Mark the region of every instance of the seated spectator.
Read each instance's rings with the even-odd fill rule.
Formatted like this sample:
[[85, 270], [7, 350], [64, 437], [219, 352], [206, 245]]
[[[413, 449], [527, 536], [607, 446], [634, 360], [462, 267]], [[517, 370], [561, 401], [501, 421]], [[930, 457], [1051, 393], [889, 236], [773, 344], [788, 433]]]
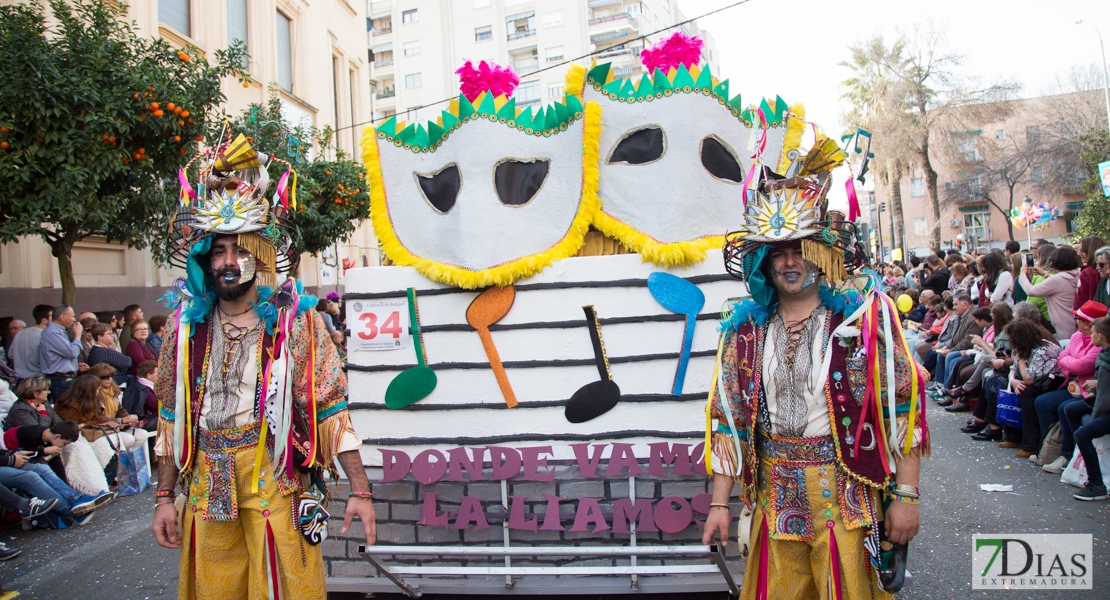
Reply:
[[995, 302], [1003, 301], [1013, 305], [1012, 295], [1014, 284], [1014, 280], [1011, 271], [1011, 266], [1000, 253], [989, 252], [979, 260], [983, 274], [979, 289], [979, 306], [989, 306]]
[[328, 306], [328, 302], [323, 299], [318, 301], [316, 309], [320, 314], [326, 328], [329, 333], [335, 331], [335, 326], [334, 321], [327, 312]]
[[[9, 467], [0, 467], [0, 485], [20, 489], [33, 496], [46, 500], [57, 500], [53, 508], [68, 523], [86, 524], [91, 517], [91, 513], [115, 499], [115, 494], [105, 489], [99, 494], [89, 495], [78, 492], [61, 480], [46, 463], [46, 459], [60, 455], [64, 447], [77, 440], [80, 435], [77, 423], [70, 421], [63, 421], [50, 428], [34, 425], [28, 425], [12, 429], [3, 434], [6, 447], [31, 453], [19, 468]], [[48, 487], [37, 486], [34, 478], [16, 476], [12, 471], [31, 472]]]
[[922, 284], [922, 289], [931, 289], [936, 295], [942, 295], [948, 290], [949, 280], [951, 275], [943, 260], [935, 255], [931, 255], [926, 258], [922, 273], [924, 278]]
[[928, 309], [927, 301], [934, 296], [930, 290], [925, 290], [926, 293], [919, 294], [916, 289], [907, 289], [906, 294], [910, 296], [914, 303], [914, 307], [906, 316], [906, 320], [921, 324], [923, 322]]
[[1047, 434], [1052, 425], [1058, 422], [1058, 410], [1060, 405], [1075, 398], [1085, 396], [1081, 388], [1095, 373], [1095, 364], [1100, 349], [1092, 343], [1092, 322], [1107, 315], [1107, 307], [1093, 301], [1088, 301], [1078, 310], [1074, 311], [1078, 330], [1071, 338], [1066, 348], [1061, 352], [1058, 360], [1061, 372], [1068, 381], [1068, 385], [1060, 389], [1050, 391], [1037, 397], [1034, 403], [1040, 427], [1040, 433], [1042, 440]]
[[[962, 412], [971, 408], [969, 399], [974, 397], [975, 391], [981, 388], [984, 379], [1009, 367], [1007, 363], [1009, 348], [1009, 340], [1004, 328], [1014, 319], [1011, 307], [1006, 302], [996, 302], [991, 307], [991, 323], [989, 331], [985, 331], [982, 337], [976, 336], [972, 338], [977, 350], [973, 364], [961, 373], [962, 383], [944, 392], [957, 402], [945, 409], [950, 412]], [[985, 416], [987, 403], [981, 400], [975, 404], [975, 415], [962, 430], [966, 433], [977, 433], [987, 426]]]
[[[1067, 402], [1058, 407], [1062, 436], [1061, 459], [1044, 466], [1043, 470], [1053, 473], [1061, 472], [1077, 446], [1083, 458], [1089, 479], [1086, 488], [1072, 495], [1077, 499], [1088, 501], [1108, 498], [1107, 488], [1104, 484], [1098, 453], [1093, 444], [1093, 440], [1110, 434], [1110, 318], [1102, 317], [1092, 324], [1092, 342], [1101, 349], [1096, 361], [1098, 377], [1085, 383], [1085, 388], [1096, 393], [1092, 396]], [[1090, 420], [1084, 425], [1081, 419], [1090, 414]]]
[[344, 343], [344, 336], [343, 332], [338, 330], [330, 333], [331, 339], [336, 348], [341, 360], [347, 360], [347, 352]]
[[919, 362], [922, 362], [932, 347], [943, 339], [947, 340], [953, 336], [958, 325], [958, 319], [955, 315], [953, 307], [953, 298], [949, 297], [943, 299], [937, 307], [936, 319], [931, 327], [924, 331], [914, 350]]
[[160, 354], [162, 346], [163, 337], [168, 320], [167, 315], [159, 315], [152, 316], [148, 323], [150, 331], [150, 336], [146, 339], [154, 350], [156, 354]]
[[[30, 528], [29, 521], [48, 513], [54, 508], [58, 501], [56, 497], [47, 499], [35, 497], [36, 496], [26, 497], [21, 495], [4, 485], [0, 484], [0, 506], [4, 509], [19, 512], [26, 529]], [[6, 467], [18, 469], [25, 463], [30, 453], [19, 451], [6, 451], [0, 451], [0, 467]], [[4, 551], [0, 549], [0, 561], [7, 560], [19, 555], [5, 557]]]
[[1044, 298], [1047, 304], [1050, 320], [1060, 338], [1069, 338], [1076, 330], [1073, 313], [1073, 302], [1076, 291], [1080, 264], [1078, 254], [1069, 246], [1061, 246], [1055, 249], [1049, 259], [1050, 267], [1057, 272], [1038, 284], [1032, 284], [1028, 278], [1030, 273], [1046, 275], [1045, 271], [1038, 266], [1031, 269], [1026, 265], [1018, 282], [1029, 296]]
[[[125, 424], [137, 427], [142, 427], [141, 416], [145, 408], [146, 395], [142, 385], [139, 385], [134, 377], [127, 376], [129, 394], [125, 395], [116, 383], [117, 373], [111, 366], [102, 363], [89, 372], [98, 377], [101, 385], [99, 395], [106, 415], [114, 415]], [[149, 431], [139, 429], [130, 432], [136, 439], [136, 443], [127, 447], [137, 447], [146, 441], [149, 436]], [[124, 402], [125, 397], [133, 406], [135, 413], [125, 407]]]
[[[71, 388], [56, 402], [56, 410], [63, 419], [73, 420], [81, 425], [81, 434], [90, 443], [101, 468], [106, 468], [118, 449], [137, 447], [137, 441], [133, 432], [138, 420], [134, 415], [116, 416], [119, 410], [118, 402], [112, 401], [111, 413], [107, 413], [101, 391], [102, 383], [114, 386], [111, 375], [96, 376], [89, 374], [78, 377]], [[147, 432], [143, 431], [143, 440], [146, 440]]]
[[[1046, 243], [1035, 248], [1032, 252], [1035, 257], [1035, 266], [1040, 268], [1046, 273], [1050, 272], [1049, 258], [1056, 248], [1054, 244]], [[1044, 298], [1026, 296], [1026, 301], [1033, 303], [1041, 312], [1045, 321], [1049, 321], [1049, 316], [1047, 304]], [[1034, 274], [1030, 277], [1030, 281], [1035, 285], [1041, 283], [1046, 279], [1046, 275], [1040, 274], [1034, 270]], [[1018, 282], [1022, 270], [1026, 264], [1024, 262], [1018, 272], [1018, 277], [1015, 281], [1015, 287], [1022, 288]]]
[[123, 309], [122, 318], [117, 322], [120, 329], [117, 333], [117, 340], [120, 350], [125, 352], [131, 340], [131, 326], [136, 320], [144, 319], [144, 315], [140, 306], [136, 304], [131, 304]]
[[95, 346], [89, 352], [89, 363], [90, 368], [98, 364], [105, 363], [119, 370], [125, 371], [131, 368], [134, 360], [116, 350], [115, 334], [110, 325], [102, 323], [93, 328], [93, 334]]
[[971, 294], [972, 290], [972, 284], [975, 278], [970, 276], [970, 271], [965, 263], [955, 263], [950, 268], [951, 278], [954, 282], [954, 286], [951, 290], [953, 294], [963, 293], [967, 293]]
[[16, 400], [15, 396], [12, 392], [9, 380], [0, 377], [0, 415], [0, 419], [6, 418]]
[[156, 361], [148, 360], [139, 364], [136, 369], [136, 384], [127, 386], [123, 396], [123, 409], [132, 414], [139, 416], [139, 427], [150, 432], [156, 431], [158, 414], [158, 400], [154, 392], [154, 388], [158, 380], [158, 365]]
[[946, 340], [942, 339], [928, 352], [923, 363], [926, 369], [936, 372], [936, 379], [930, 383], [931, 388], [938, 394], [942, 388], [943, 380], [947, 376], [946, 363], [949, 354], [955, 352], [961, 352], [971, 347], [970, 335], [978, 335], [982, 333], [982, 329], [969, 314], [972, 306], [970, 296], [965, 292], [953, 297], [953, 307], [957, 320], [956, 329], [952, 336]]
[[[973, 319], [980, 333], [970, 333], [968, 347], [948, 353], [942, 369], [938, 360], [937, 378], [944, 378], [939, 381], [940, 385], [932, 395], [938, 399], [941, 406], [948, 408], [955, 403], [955, 399], [950, 392], [965, 381], [960, 378], [964, 368], [968, 367], [984, 353], [983, 347], [987, 346], [985, 338], [993, 340], [994, 336], [992, 311], [985, 307], [978, 307], [969, 312], [969, 317]], [[959, 408], [948, 412], [960, 412], [965, 409]]]
[[1043, 393], [1060, 388], [1065, 383], [1058, 361], [1061, 349], [1052, 335], [1034, 322], [1026, 319], [1016, 319], [1007, 328], [1015, 362], [1011, 368], [1010, 385], [1013, 392], [1018, 395], [1021, 403], [1022, 426], [1019, 430], [1006, 426], [1005, 431], [1011, 438], [1001, 447], [1017, 447], [1016, 438], [1020, 437], [1021, 448], [1015, 456], [1026, 459], [1039, 451], [1042, 441], [1039, 423], [1034, 405], [1035, 399]]
[[135, 375], [135, 369], [139, 363], [150, 360], [158, 361], [158, 354], [147, 341], [150, 331], [148, 324], [142, 319], [136, 319], [130, 323], [130, 340], [127, 345], [125, 354], [132, 360], [132, 366], [128, 371], [131, 375]]
[[51, 384], [46, 378], [39, 376], [23, 379], [16, 391], [17, 399], [3, 421], [2, 426], [4, 431], [25, 425], [37, 425], [49, 427], [61, 421], [54, 409], [47, 401]]

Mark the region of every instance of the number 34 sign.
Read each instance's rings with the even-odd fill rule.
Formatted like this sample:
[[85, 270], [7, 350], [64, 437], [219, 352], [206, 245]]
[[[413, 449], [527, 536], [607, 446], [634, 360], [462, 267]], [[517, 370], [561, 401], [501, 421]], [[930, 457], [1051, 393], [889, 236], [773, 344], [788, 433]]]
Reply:
[[353, 351], [365, 351], [388, 350], [408, 348], [410, 344], [407, 299], [397, 299], [362, 301], [351, 301], [348, 306], [348, 315], [347, 320], [351, 333], [348, 347]]

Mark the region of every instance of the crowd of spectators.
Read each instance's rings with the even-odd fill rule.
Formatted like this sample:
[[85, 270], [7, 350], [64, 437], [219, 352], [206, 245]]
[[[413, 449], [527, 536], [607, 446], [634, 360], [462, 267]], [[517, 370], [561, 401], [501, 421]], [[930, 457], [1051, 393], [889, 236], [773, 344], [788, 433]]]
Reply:
[[[911, 305], [903, 314], [906, 339], [915, 357], [932, 375], [925, 393], [948, 412], [971, 412], [971, 417], [961, 430], [980, 442], [995, 442], [1048, 473], [1061, 474], [1077, 449], [1084, 459], [1090, 483], [1073, 496], [1083, 501], [1108, 498], [1093, 440], [1110, 434], [1110, 295], [1110, 247], [1101, 236], [1089, 236], [1072, 245], [1055, 245], [1040, 239], [1025, 253], [1017, 242], [1007, 242], [1005, 249], [983, 250], [965, 255], [953, 250], [910, 259], [910, 264], [877, 265], [884, 291], [893, 297], [907, 296]], [[1003, 391], [1015, 394], [1020, 405], [1021, 427], [998, 423], [998, 398]]]
[[[38, 305], [31, 312], [31, 324], [15, 317], [2, 322], [3, 343], [0, 352], [0, 483], [0, 508], [17, 514], [24, 527], [64, 528], [87, 523], [95, 511], [114, 499], [118, 452], [148, 444], [156, 430], [158, 403], [153, 391], [167, 317], [159, 314], [146, 321], [141, 306], [131, 305], [119, 312], [76, 313], [72, 306]], [[0, 561], [16, 557], [20, 551], [0, 545]]]

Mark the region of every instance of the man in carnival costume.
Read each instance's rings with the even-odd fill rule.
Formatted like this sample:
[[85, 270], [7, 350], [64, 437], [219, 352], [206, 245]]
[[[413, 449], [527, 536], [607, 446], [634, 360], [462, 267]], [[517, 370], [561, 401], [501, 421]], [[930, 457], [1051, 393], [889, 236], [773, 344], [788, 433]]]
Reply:
[[746, 599], [863, 598], [885, 597], [902, 586], [897, 568], [886, 565], [892, 543], [901, 552], [918, 531], [918, 481], [920, 456], [928, 449], [928, 432], [919, 398], [927, 375], [909, 355], [892, 300], [878, 290], [878, 278], [872, 274], [850, 280], [848, 270], [859, 266], [862, 256], [854, 224], [827, 210], [828, 165], [815, 174], [794, 165], [786, 179], [764, 168], [762, 182], [747, 197], [743, 230], [730, 234], [725, 250], [727, 271], [748, 285], [751, 297], [733, 305], [730, 317], [723, 322], [716, 378], [707, 408], [707, 462], [713, 471], [713, 497], [702, 543], [710, 543], [716, 534], [726, 543], [731, 519], [728, 504], [735, 482], [741, 485], [740, 495], [750, 514], [750, 538], [739, 539], [750, 548], [741, 596]]
[[[156, 511], [151, 525], [160, 546], [180, 549], [179, 598], [326, 598], [320, 543], [326, 535], [328, 492], [323, 479], [324, 470], [336, 475], [336, 458], [351, 484], [343, 532], [357, 515], [364, 524], [367, 545], [375, 542], [375, 525], [369, 485], [359, 453], [361, 442], [352, 429], [346, 409], [346, 382], [336, 350], [315, 307], [317, 301], [290, 278], [275, 290], [276, 277], [297, 262], [287, 210], [295, 209], [295, 172], [288, 170], [278, 183], [271, 202], [265, 197], [271, 182], [266, 167], [274, 159], [253, 150], [241, 135], [196, 158], [198, 179], [191, 184], [188, 165], [180, 174], [182, 203], [174, 220], [171, 262], [186, 269], [187, 279], [176, 281], [170, 298], [174, 311], [164, 338], [155, 393], [161, 401], [156, 448], [160, 461]], [[175, 487], [182, 495], [175, 508]]]

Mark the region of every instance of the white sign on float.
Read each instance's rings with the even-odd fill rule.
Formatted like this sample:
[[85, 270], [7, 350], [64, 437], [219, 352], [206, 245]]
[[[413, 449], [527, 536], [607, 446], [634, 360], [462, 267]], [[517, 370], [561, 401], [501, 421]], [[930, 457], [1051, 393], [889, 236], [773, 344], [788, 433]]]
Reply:
[[409, 322], [407, 299], [400, 298], [377, 300], [357, 300], [349, 302], [347, 311], [350, 330], [349, 346], [351, 351], [370, 351], [406, 349], [410, 347]]

